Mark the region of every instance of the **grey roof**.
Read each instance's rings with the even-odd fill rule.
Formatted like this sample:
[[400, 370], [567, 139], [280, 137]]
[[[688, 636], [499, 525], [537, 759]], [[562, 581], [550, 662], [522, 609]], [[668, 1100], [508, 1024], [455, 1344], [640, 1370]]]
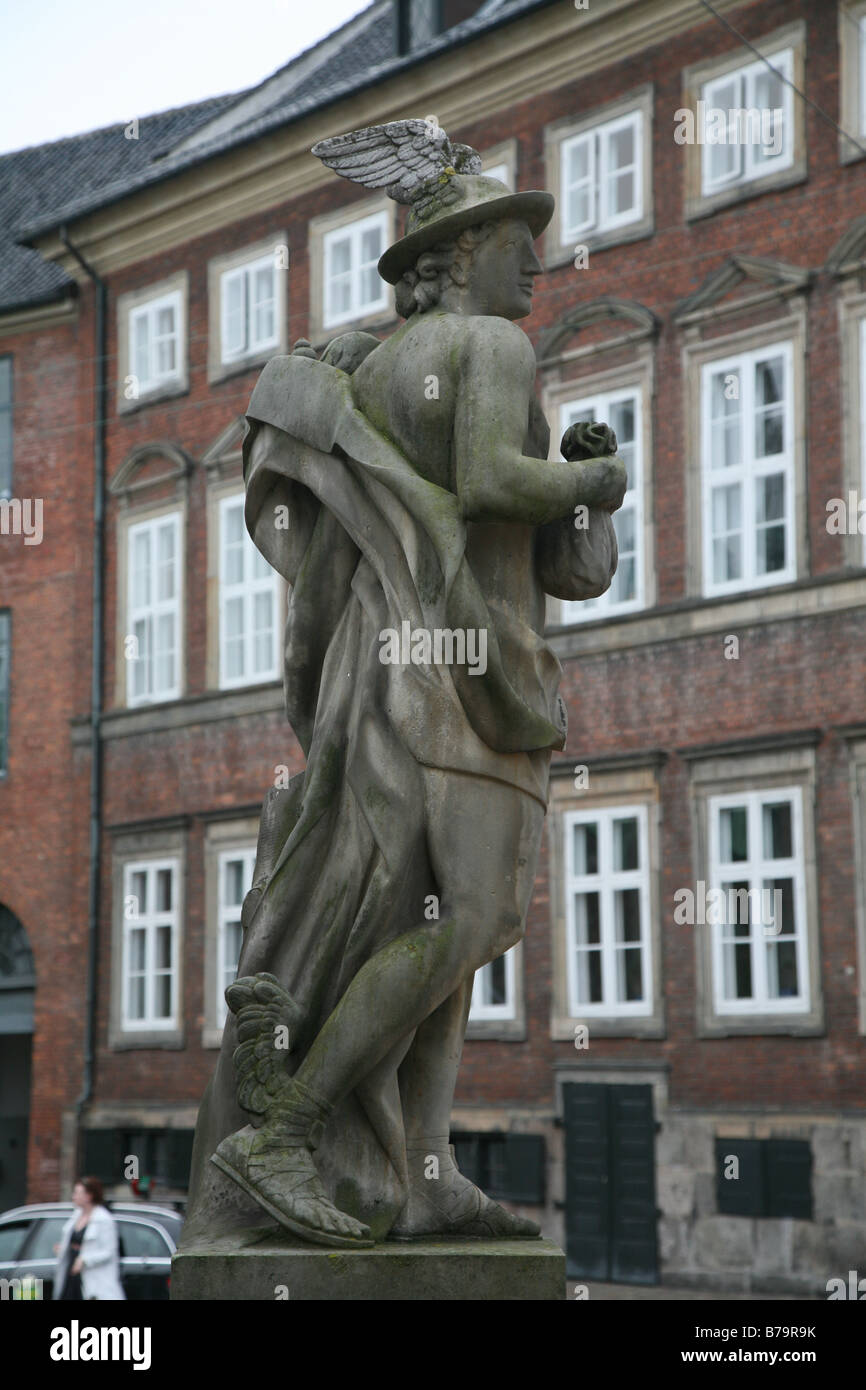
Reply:
[[234, 93], [140, 119], [138, 141], [124, 138], [125, 123], [0, 156], [0, 311], [62, 299], [74, 282], [57, 264], [44, 260], [39, 253], [16, 244], [16, 236], [22, 222], [42, 217], [46, 207], [58, 207], [75, 200], [99, 200], [102, 190], [120, 178], [131, 179], [150, 166], [154, 158], [239, 99]]
[[117, 159], [106, 177], [76, 185], [65, 180], [55, 196], [36, 199], [18, 220], [20, 240], [30, 242], [57, 227], [160, 181], [254, 139], [357, 91], [434, 57], [533, 10], [547, 6], [555, 0], [487, 0], [473, 16], [436, 37], [423, 48], [406, 55], [395, 55], [393, 9], [391, 0], [377, 0], [334, 33], [301, 54], [256, 87], [233, 98], [218, 99], [225, 104], [191, 129], [160, 138], [161, 149], [139, 161]]

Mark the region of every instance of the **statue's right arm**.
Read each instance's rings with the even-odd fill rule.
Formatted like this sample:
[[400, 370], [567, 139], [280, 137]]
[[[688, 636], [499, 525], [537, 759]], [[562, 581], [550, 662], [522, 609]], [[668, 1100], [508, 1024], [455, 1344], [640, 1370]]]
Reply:
[[457, 494], [466, 520], [482, 522], [510, 521], [538, 526], [572, 513], [577, 504], [613, 509], [621, 503], [618, 462], [603, 458], [572, 464], [523, 455], [530, 404], [534, 394], [536, 364], [533, 349], [526, 335], [510, 321], [490, 316], [470, 321], [462, 347], [454, 425]]

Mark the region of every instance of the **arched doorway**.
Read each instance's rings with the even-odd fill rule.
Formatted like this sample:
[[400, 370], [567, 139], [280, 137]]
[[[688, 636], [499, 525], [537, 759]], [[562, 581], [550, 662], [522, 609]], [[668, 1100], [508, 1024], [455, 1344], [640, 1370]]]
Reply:
[[0, 1212], [26, 1201], [28, 1136], [31, 1084], [31, 1058], [36, 978], [34, 962], [26, 931], [17, 917], [0, 903]]

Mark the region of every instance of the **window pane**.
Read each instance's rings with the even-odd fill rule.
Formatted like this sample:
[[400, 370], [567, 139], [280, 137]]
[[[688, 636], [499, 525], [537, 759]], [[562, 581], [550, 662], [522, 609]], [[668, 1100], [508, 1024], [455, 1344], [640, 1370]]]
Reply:
[[134, 901], [129, 905], [128, 918], [130, 919], [147, 914], [148, 910], [147, 879], [146, 873], [142, 871], [134, 871], [130, 877], [130, 893]]
[[250, 540], [249, 546], [252, 562], [252, 574], [254, 579], [268, 578], [274, 573], [268, 561], [253, 545]]
[[145, 983], [143, 975], [130, 978], [128, 985], [128, 1017], [132, 1020], [139, 1020], [145, 1017]]
[[613, 821], [614, 847], [614, 870], [622, 871], [638, 869], [638, 823], [636, 817], [630, 817]]
[[789, 877], [766, 880], [764, 887], [767, 897], [767, 925], [772, 926], [774, 936], [777, 941], [782, 938], [796, 936], [797, 920], [795, 904], [794, 879]]
[[724, 863], [746, 861], [748, 857], [747, 808], [743, 807], [724, 808], [720, 812], [720, 860]]
[[239, 921], [226, 923], [224, 929], [224, 960], [225, 978], [223, 988], [234, 981], [237, 975], [237, 970], [242, 940], [242, 932]]
[[331, 281], [330, 288], [330, 312], [334, 315], [348, 314], [351, 310], [351, 277], [347, 275]]
[[602, 1003], [602, 988], [601, 955], [599, 950], [579, 951], [577, 964], [578, 1004]]
[[794, 941], [769, 941], [766, 946], [767, 962], [768, 996], [772, 999], [797, 997], [799, 993], [796, 946]]
[[169, 868], [157, 870], [156, 881], [156, 912], [170, 912], [172, 907], [172, 872]]
[[254, 324], [253, 333], [256, 343], [271, 342], [275, 338], [274, 321], [274, 281], [275, 271], [273, 265], [261, 267], [253, 273], [253, 283]]
[[142, 312], [132, 320], [132, 371], [142, 385], [146, 385], [149, 381], [150, 377], [148, 344], [149, 344], [148, 321], [146, 314]]
[[146, 932], [144, 928], [134, 928], [130, 930], [129, 943], [130, 969], [133, 973], [145, 970], [146, 948]]
[[[615, 434], [620, 451], [623, 447], [633, 443], [635, 435], [635, 401], [634, 397], [611, 403], [609, 410], [609, 423]], [[634, 480], [630, 477], [629, 486], [634, 486]]]
[[789, 801], [764, 805], [762, 809], [764, 854], [766, 859], [787, 859], [793, 857], [792, 824], [792, 807]]
[[[752, 147], [752, 156], [756, 163], [780, 157], [784, 150], [785, 137], [784, 120], [785, 89], [780, 78], [766, 68], [762, 68], [755, 73], [753, 79], [754, 105], [762, 114], [760, 140]], [[773, 66], [777, 66], [779, 59], [770, 59]]]
[[610, 591], [610, 602], [615, 603], [632, 601], [636, 595], [636, 567], [634, 558], [636, 546], [636, 509], [632, 506], [623, 506], [613, 516], [614, 529], [616, 533], [619, 556], [618, 564]]
[[598, 873], [598, 827], [596, 823], [585, 823], [574, 826], [573, 846], [574, 860], [574, 871], [576, 875], [590, 875]]
[[733, 370], [714, 373], [711, 382], [711, 417], [710, 424], [712, 459], [712, 468], [725, 468], [737, 466], [741, 463], [740, 392], [741, 384], [739, 370]]
[[580, 893], [575, 895], [575, 911], [576, 939], [578, 945], [594, 945], [600, 943], [600, 926], [599, 893]]
[[610, 588], [610, 602], [614, 604], [630, 602], [636, 597], [636, 566], [634, 556], [624, 556], [620, 553], [617, 570]]
[[361, 236], [361, 263], [377, 262], [382, 252], [381, 241], [381, 226], [374, 226], [364, 230]]
[[155, 1006], [155, 1017], [162, 1019], [171, 1017], [172, 1009], [171, 1003], [172, 999], [172, 977], [168, 973], [157, 975], [154, 982]]
[[752, 998], [751, 944], [747, 943], [723, 946], [724, 978], [724, 994], [726, 999], [747, 999]]
[[156, 929], [156, 969], [171, 968], [171, 926], [161, 926]]
[[154, 676], [154, 693], [168, 691], [174, 687], [175, 679], [175, 619], [173, 613], [158, 615], [155, 624]]
[[229, 354], [243, 352], [246, 346], [244, 299], [245, 282], [242, 273], [223, 276], [223, 309], [224, 351]]
[[233, 859], [225, 862], [224, 868], [225, 878], [225, 905], [240, 907], [243, 901], [245, 882], [245, 868], [243, 859]]
[[635, 164], [635, 133], [633, 125], [620, 128], [608, 136], [608, 153], [609, 167], [615, 171]]
[[133, 532], [131, 543], [131, 603], [134, 608], [146, 607], [150, 601], [150, 532], [145, 530]]
[[329, 247], [330, 265], [330, 274], [334, 277], [350, 272], [351, 267], [351, 245], [350, 238], [345, 237], [331, 242]]
[[160, 526], [157, 532], [157, 554], [156, 601], [170, 600], [175, 594], [175, 528], [173, 524]]
[[637, 887], [623, 890], [617, 890], [614, 895], [615, 911], [615, 933], [617, 942], [639, 942], [641, 938], [640, 917], [640, 895]]
[[643, 999], [642, 967], [642, 952], [639, 948], [630, 947], [616, 951], [617, 977], [617, 997], [619, 1002], [636, 1002]]

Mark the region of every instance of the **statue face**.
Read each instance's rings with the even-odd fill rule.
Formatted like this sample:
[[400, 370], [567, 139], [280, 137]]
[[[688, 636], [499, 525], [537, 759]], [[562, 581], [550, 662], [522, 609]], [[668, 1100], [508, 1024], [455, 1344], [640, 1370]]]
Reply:
[[500, 223], [495, 231], [474, 252], [469, 276], [472, 296], [477, 313], [500, 316], [512, 320], [524, 317], [532, 310], [533, 276], [541, 273], [543, 268], [535, 253], [532, 237], [527, 223], [515, 220], [508, 220]]

